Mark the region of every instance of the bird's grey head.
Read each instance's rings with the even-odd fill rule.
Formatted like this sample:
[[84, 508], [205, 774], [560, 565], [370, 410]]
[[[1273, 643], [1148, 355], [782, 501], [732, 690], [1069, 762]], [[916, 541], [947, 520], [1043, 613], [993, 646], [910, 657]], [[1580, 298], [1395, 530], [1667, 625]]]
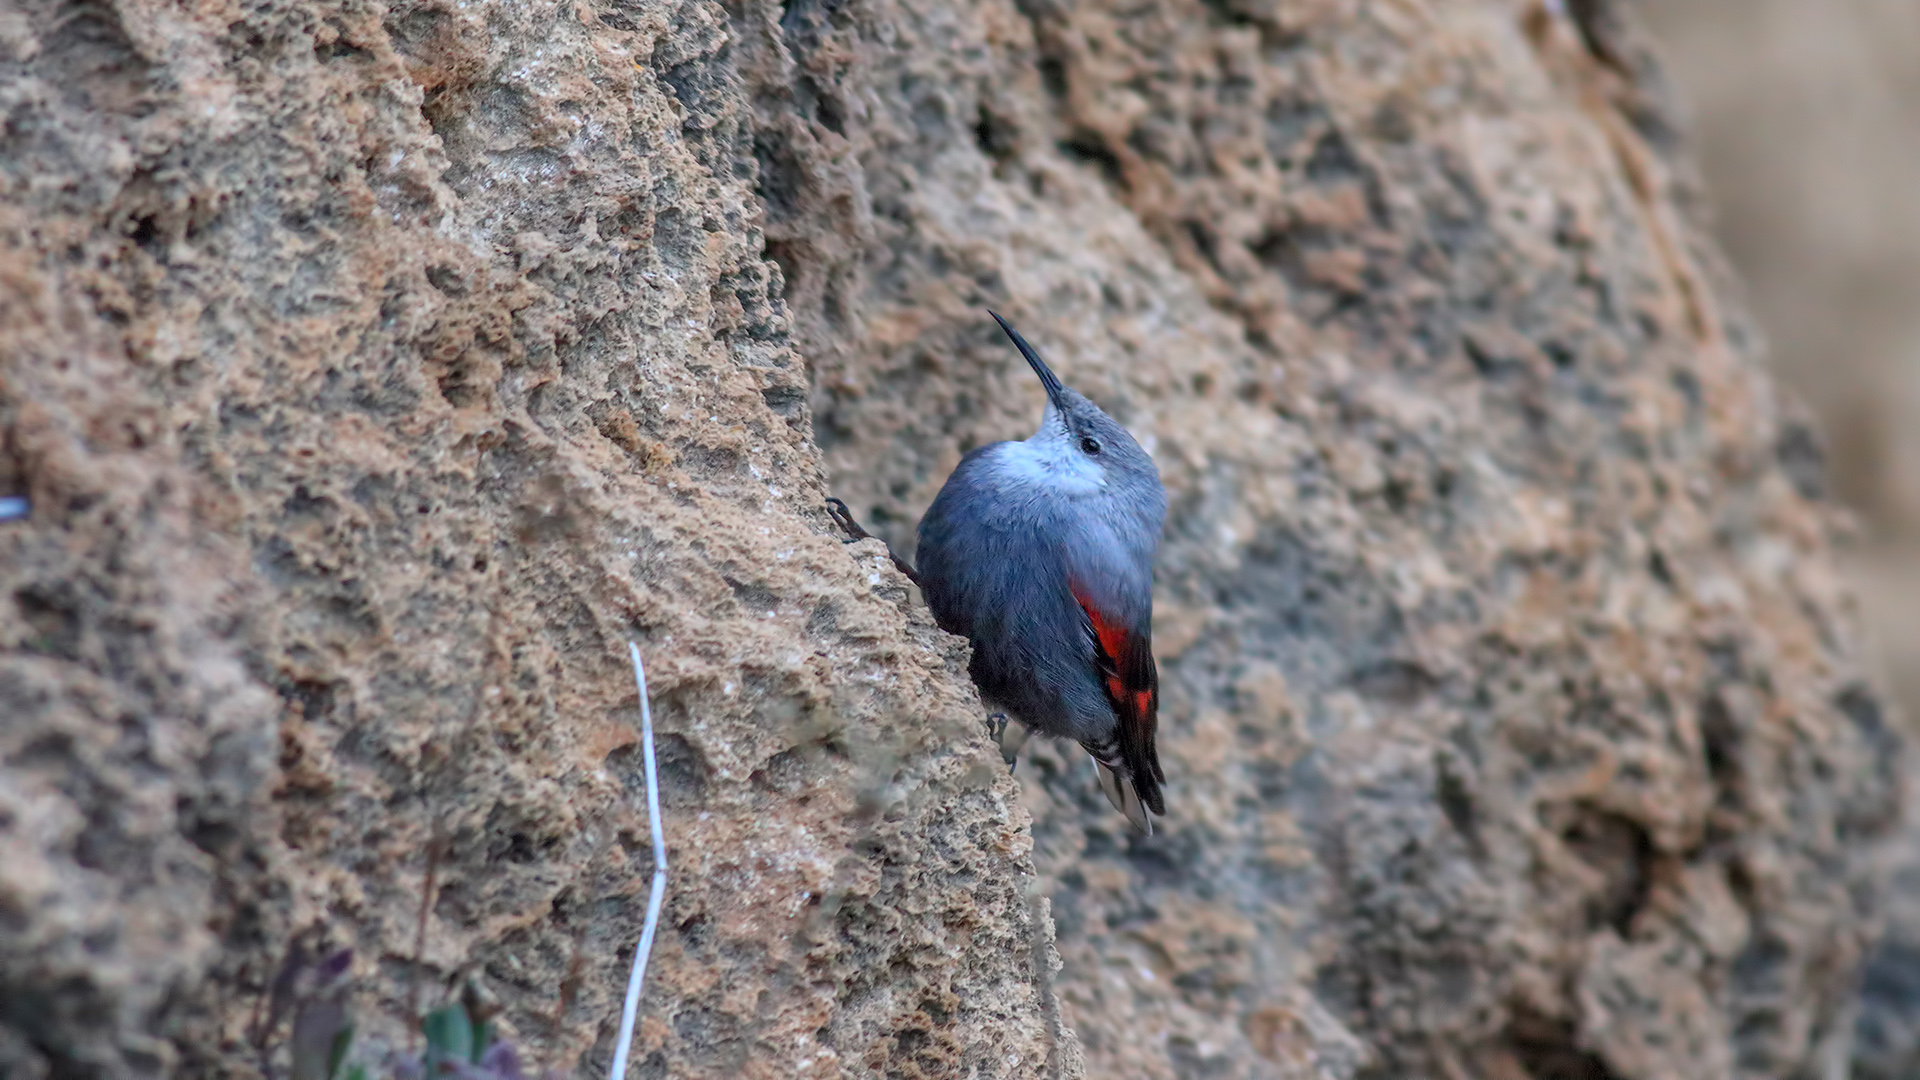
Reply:
[[1062, 383], [1027, 341], [999, 314], [990, 312], [1046, 387], [1047, 401], [1039, 429], [1026, 441], [1007, 444], [1004, 465], [1051, 489], [1057, 495], [1072, 498], [1114, 497], [1156, 499], [1164, 505], [1164, 495], [1155, 463], [1128, 431], [1082, 394]]

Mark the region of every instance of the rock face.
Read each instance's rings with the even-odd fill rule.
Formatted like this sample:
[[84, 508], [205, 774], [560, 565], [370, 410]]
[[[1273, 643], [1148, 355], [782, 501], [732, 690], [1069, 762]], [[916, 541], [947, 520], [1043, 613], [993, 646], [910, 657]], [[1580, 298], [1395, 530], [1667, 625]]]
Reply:
[[[1830, 555], [1817, 440], [1774, 395], [1692, 214], [1693, 187], [1646, 52], [1612, 4], [1331, 0], [976, 0], [286, 2], [238, 5], [89, 0], [0, 13], [0, 494], [30, 494], [33, 518], [0, 526], [0, 1070], [10, 1075], [252, 1075], [257, 1004], [291, 943], [350, 947], [364, 1039], [399, 1043], [419, 1007], [471, 983], [534, 1058], [603, 1075], [650, 869], [626, 639], [646, 650], [660, 736], [672, 886], [635, 1052], [635, 1076], [1708, 1078], [1840, 1075], [1879, 888], [1866, 849], [1899, 819], [1899, 740], [1868, 683]], [[1127, 834], [1078, 756], [1041, 745], [1010, 779], [985, 741], [961, 643], [942, 635], [876, 543], [841, 546], [820, 509], [832, 490], [897, 546], [965, 448], [1029, 431], [1041, 393], [981, 310], [992, 303], [1155, 451], [1174, 502], [1157, 592], [1170, 815], [1152, 839]]]
[[[1674, 0], [1644, 7], [1671, 60], [1669, 69], [1688, 100], [1696, 150], [1715, 202], [1714, 228], [1747, 285], [1770, 344], [1766, 361], [1827, 425], [1831, 490], [1863, 519], [1862, 535], [1844, 551], [1843, 567], [1859, 595], [1866, 632], [1895, 702], [1910, 721], [1920, 713], [1920, 364], [1920, 309], [1909, 301], [1920, 287], [1920, 205], [1908, 196], [1920, 168], [1920, 143], [1902, 135], [1920, 125], [1920, 70], [1908, 60], [1920, 49], [1920, 7], [1898, 0]], [[1894, 877], [1884, 935], [1864, 966], [1853, 1075], [1859, 1080], [1920, 1076], [1920, 820], [1910, 805], [1907, 838], [1887, 845]], [[1782, 130], [1804, 131], [1806, 138], [1778, 139]]]

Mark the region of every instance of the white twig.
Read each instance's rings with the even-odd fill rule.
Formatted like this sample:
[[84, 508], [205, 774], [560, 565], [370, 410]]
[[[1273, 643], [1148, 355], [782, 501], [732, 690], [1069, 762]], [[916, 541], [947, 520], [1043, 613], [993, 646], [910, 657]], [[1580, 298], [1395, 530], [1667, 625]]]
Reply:
[[658, 796], [657, 771], [649, 695], [641, 655], [636, 643], [629, 641], [629, 649], [639, 694], [642, 725], [642, 740], [648, 809], [652, 840], [654, 869], [643, 932], [634, 955], [611, 1072], [609, 1080], [621, 1080], [625, 1075], [646, 969], [663, 904], [667, 876], [666, 854]]

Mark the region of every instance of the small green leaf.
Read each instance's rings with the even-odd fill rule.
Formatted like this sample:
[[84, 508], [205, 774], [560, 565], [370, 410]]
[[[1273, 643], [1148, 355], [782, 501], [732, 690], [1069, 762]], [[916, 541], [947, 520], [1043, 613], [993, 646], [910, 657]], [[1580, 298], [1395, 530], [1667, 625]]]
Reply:
[[368, 1080], [368, 1074], [366, 1068], [363, 1064], [354, 1064], [347, 1071], [345, 1075], [341, 1080]]
[[470, 1062], [475, 1065], [480, 1064], [487, 1049], [493, 1040], [492, 1027], [490, 1021], [483, 1021], [474, 1025], [473, 1029], [470, 1054]]
[[433, 1074], [441, 1061], [468, 1062], [472, 1056], [472, 1027], [464, 1008], [457, 1003], [434, 1011], [425, 1018], [422, 1027], [427, 1044], [427, 1062], [429, 1074]]

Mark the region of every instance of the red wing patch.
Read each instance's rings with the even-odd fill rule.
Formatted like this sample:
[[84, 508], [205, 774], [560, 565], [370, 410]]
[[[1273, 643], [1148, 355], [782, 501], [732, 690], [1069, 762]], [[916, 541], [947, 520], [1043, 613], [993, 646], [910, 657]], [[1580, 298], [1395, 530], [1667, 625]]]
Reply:
[[1119, 721], [1118, 747], [1141, 800], [1156, 814], [1164, 814], [1164, 804], [1158, 785], [1165, 780], [1158, 761], [1155, 740], [1157, 724], [1157, 669], [1151, 649], [1150, 632], [1134, 632], [1116, 621], [1105, 617], [1077, 587], [1072, 592], [1089, 619], [1090, 636], [1096, 648], [1096, 661], [1109, 698]]

